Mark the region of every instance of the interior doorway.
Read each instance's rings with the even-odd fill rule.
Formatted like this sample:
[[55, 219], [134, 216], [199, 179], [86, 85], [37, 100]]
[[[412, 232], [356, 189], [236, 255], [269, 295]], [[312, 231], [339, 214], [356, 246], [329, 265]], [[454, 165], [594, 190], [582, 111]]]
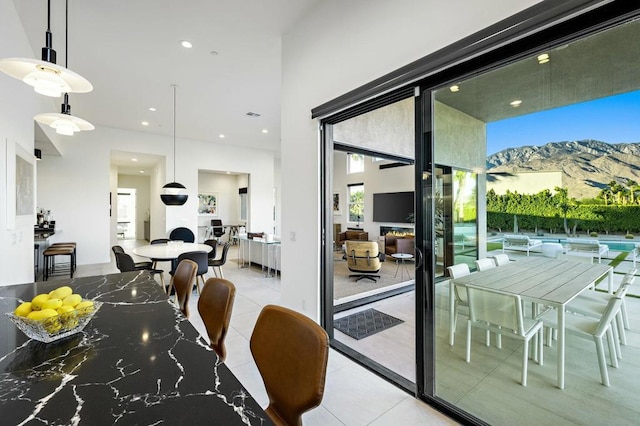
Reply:
[[117, 235], [118, 239], [136, 239], [137, 235], [136, 231], [137, 227], [137, 222], [136, 218], [137, 212], [137, 199], [136, 194], [137, 192], [135, 188], [118, 188], [117, 199]]

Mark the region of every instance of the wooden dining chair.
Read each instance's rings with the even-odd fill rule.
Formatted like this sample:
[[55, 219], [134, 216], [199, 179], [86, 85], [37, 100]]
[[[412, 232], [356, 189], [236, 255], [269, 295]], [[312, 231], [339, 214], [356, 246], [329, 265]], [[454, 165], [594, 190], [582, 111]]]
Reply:
[[189, 310], [188, 306], [193, 284], [198, 270], [198, 264], [192, 260], [184, 259], [178, 265], [171, 279], [167, 293], [171, 294], [172, 288], [175, 288], [176, 297], [175, 300], [176, 304], [187, 319], [189, 316]]
[[291, 426], [302, 424], [301, 417], [303, 413], [319, 405], [323, 398], [329, 349], [329, 339], [325, 330], [309, 318], [295, 311], [279, 306], [267, 305], [262, 310], [258, 318], [250, 340], [250, 349], [264, 383], [269, 400], [269, 404], [265, 411], [275, 424]]
[[198, 299], [198, 311], [204, 323], [210, 341], [210, 345], [223, 362], [226, 358], [225, 338], [227, 334], [230, 322], [234, 301], [236, 289], [233, 283], [223, 278], [209, 278], [205, 283]]

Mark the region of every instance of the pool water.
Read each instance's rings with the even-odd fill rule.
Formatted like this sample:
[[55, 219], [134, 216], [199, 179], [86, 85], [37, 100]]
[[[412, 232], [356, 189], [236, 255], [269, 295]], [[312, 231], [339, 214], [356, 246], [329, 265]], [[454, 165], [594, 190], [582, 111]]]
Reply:
[[[609, 250], [616, 251], [632, 251], [636, 246], [636, 244], [640, 244], [635, 242], [615, 241], [608, 241], [598, 240], [600, 244], [604, 244], [608, 246]], [[552, 242], [564, 244], [566, 243], [566, 239], [542, 239], [543, 242]]]

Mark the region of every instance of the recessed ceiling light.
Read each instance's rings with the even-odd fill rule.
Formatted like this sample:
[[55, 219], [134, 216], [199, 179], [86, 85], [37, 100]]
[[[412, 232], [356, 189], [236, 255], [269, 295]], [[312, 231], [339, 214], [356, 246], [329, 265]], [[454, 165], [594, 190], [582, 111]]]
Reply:
[[225, 173], [229, 175], [232, 173], [229, 171], [228, 171]]
[[192, 43], [186, 40], [182, 40], [184, 41], [181, 41], [181, 45], [186, 48], [192, 48]]
[[210, 51], [210, 54], [214, 56], [218, 56], [219, 54], [219, 52], [215, 50], [211, 50], [213, 51]]
[[510, 101], [510, 105], [514, 107], [519, 107], [521, 105], [522, 101], [523, 100], [515, 100], [511, 102]]
[[141, 124], [144, 126], [148, 126], [149, 124], [150, 123], [146, 121], [142, 121]]
[[262, 133], [266, 133], [264, 134], [268, 133], [268, 130], [267, 129], [263, 129], [262, 132]]
[[246, 115], [250, 117], [260, 117], [261, 115], [261, 114], [253, 112], [247, 112]]
[[450, 91], [453, 92], [457, 92], [459, 91], [459, 87], [458, 85], [454, 85], [450, 87]]
[[550, 61], [549, 54], [545, 53], [546, 54], [541, 54], [537, 56], [537, 61], [538, 59], [539, 64], [543, 64], [548, 62]]
[[226, 136], [223, 134], [219, 134], [219, 138], [223, 138]]
[[156, 111], [156, 108], [154, 107], [149, 107], [148, 110], [154, 112]]
[[144, 174], [145, 173], [144, 170], [140, 170], [139, 173]]
[[136, 162], [139, 160], [136, 158], [132, 158], [131, 160], [132, 162]]

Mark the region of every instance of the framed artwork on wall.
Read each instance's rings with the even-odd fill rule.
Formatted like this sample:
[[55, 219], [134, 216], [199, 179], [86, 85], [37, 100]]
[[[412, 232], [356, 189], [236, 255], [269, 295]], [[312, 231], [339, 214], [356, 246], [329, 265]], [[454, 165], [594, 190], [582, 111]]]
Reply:
[[217, 215], [218, 211], [218, 203], [217, 205], [218, 197], [218, 193], [199, 193], [198, 196], [198, 214], [203, 215]]
[[7, 215], [7, 229], [14, 229], [16, 224], [16, 217], [21, 216], [33, 216], [35, 213], [35, 179], [34, 156], [28, 152], [18, 144], [8, 139], [6, 141], [6, 181], [7, 207], [6, 211]]
[[341, 214], [340, 193], [336, 192], [333, 193], [332, 202], [333, 208], [332, 208], [334, 216], [335, 215], [339, 215]]

